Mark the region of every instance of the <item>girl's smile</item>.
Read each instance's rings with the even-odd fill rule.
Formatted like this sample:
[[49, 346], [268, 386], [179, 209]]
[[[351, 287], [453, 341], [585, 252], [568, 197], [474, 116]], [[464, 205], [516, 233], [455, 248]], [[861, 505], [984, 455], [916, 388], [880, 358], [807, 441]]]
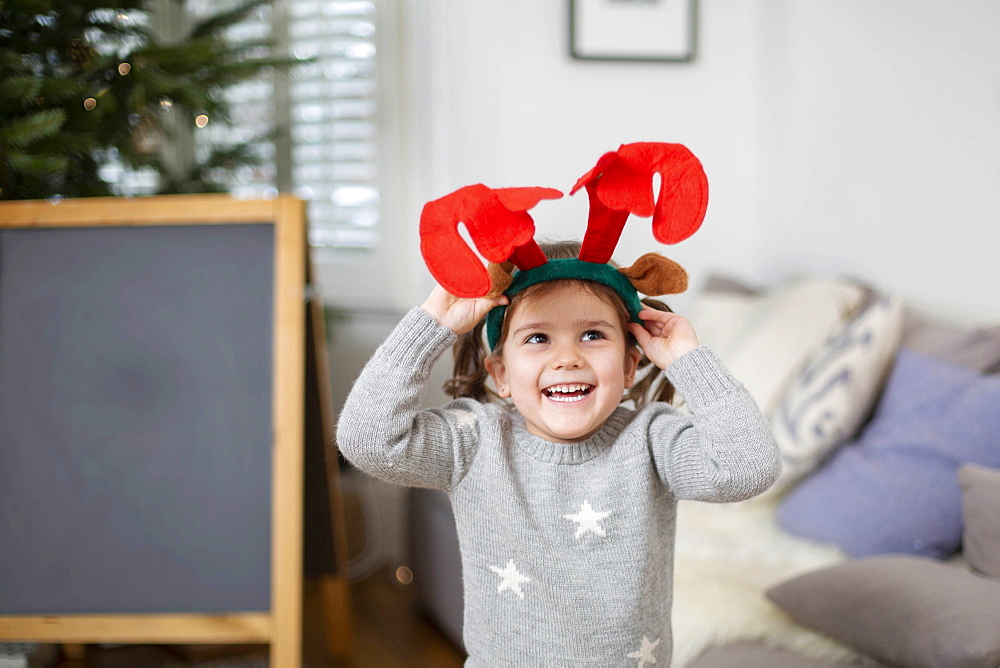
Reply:
[[593, 386], [588, 384], [575, 384], [573, 385], [560, 385], [547, 388], [544, 392], [550, 399], [561, 402], [577, 402], [587, 397], [593, 389]]
[[509, 314], [508, 333], [499, 356], [487, 359], [487, 367], [500, 396], [510, 398], [525, 420], [529, 432], [550, 441], [567, 443], [584, 440], [599, 429], [620, 403], [625, 389], [632, 386], [640, 352], [629, 344], [621, 317], [614, 307], [580, 283], [568, 282], [556, 289], [526, 300]]

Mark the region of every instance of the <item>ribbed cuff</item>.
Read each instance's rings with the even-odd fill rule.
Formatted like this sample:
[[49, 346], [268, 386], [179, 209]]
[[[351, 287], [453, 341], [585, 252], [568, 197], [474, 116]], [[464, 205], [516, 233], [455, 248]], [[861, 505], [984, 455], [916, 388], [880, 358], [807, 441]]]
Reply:
[[711, 350], [704, 346], [699, 346], [676, 359], [664, 372], [694, 411], [709, 406], [731, 393], [742, 390], [742, 384], [732, 376]]
[[380, 350], [382, 358], [390, 364], [402, 368], [414, 369], [419, 375], [425, 376], [429, 375], [434, 365], [443, 354], [457, 340], [457, 335], [448, 328], [441, 325], [429, 313], [418, 307], [414, 307], [401, 320], [381, 345]]

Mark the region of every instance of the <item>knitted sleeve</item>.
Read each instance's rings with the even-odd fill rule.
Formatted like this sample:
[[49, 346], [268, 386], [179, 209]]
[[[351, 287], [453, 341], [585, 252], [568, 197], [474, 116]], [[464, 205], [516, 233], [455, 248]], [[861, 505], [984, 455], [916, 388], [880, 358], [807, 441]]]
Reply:
[[422, 309], [414, 308], [400, 322], [378, 349], [357, 378], [344, 405], [337, 424], [337, 445], [346, 458], [358, 468], [380, 479], [403, 485], [450, 489], [464, 475], [478, 445], [478, 419], [483, 407], [473, 400], [457, 400], [440, 409], [421, 410], [420, 394], [435, 363], [455, 340], [455, 335]]
[[760, 494], [773, 484], [781, 468], [780, 456], [768, 423], [753, 398], [740, 382], [735, 379], [708, 348], [700, 346], [676, 360], [665, 372], [685, 399], [692, 413], [684, 419], [654, 419], [650, 424], [650, 437], [653, 456], [661, 476], [677, 498], [722, 502], [738, 501]]

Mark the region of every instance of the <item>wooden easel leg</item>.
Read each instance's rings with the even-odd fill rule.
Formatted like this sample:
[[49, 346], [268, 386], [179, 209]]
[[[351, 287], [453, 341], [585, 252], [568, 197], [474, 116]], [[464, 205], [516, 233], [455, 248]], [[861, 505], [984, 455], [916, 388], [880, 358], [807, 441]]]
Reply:
[[[332, 659], [348, 660], [352, 657], [354, 629], [350, 593], [348, 542], [344, 507], [340, 484], [339, 459], [335, 444], [333, 405], [327, 346], [327, 336], [324, 309], [318, 294], [314, 294], [307, 305], [307, 365], [306, 452], [313, 455], [309, 465], [324, 467], [325, 476], [320, 476], [317, 486], [325, 491], [326, 498], [323, 502], [322, 514], [329, 517], [328, 537], [333, 554], [324, 554], [324, 568], [313, 568], [312, 594], [316, 596], [314, 611], [325, 642], [325, 650]], [[309, 283], [313, 275], [311, 263], [307, 263]]]
[[353, 651], [353, 629], [350, 594], [350, 580], [345, 576], [331, 575], [322, 577], [319, 583], [324, 631], [328, 651], [331, 656], [340, 659], [349, 659]]
[[62, 647], [63, 656], [67, 662], [78, 662], [82, 666], [86, 664], [87, 652], [87, 645], [83, 644], [63, 644]]

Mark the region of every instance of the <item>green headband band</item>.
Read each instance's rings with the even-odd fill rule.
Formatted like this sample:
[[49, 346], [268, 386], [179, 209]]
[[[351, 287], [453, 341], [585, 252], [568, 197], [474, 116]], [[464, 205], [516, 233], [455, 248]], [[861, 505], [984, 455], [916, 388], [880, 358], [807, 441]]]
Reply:
[[[509, 298], [536, 284], [556, 280], [570, 279], [594, 281], [612, 288], [622, 298], [633, 321], [639, 323], [638, 314], [642, 307], [637, 291], [630, 281], [616, 269], [608, 264], [600, 264], [574, 259], [553, 259], [535, 268], [515, 273], [511, 284], [504, 293]], [[497, 306], [487, 314], [486, 323], [487, 338], [490, 350], [494, 350], [499, 341], [506, 306]]]

